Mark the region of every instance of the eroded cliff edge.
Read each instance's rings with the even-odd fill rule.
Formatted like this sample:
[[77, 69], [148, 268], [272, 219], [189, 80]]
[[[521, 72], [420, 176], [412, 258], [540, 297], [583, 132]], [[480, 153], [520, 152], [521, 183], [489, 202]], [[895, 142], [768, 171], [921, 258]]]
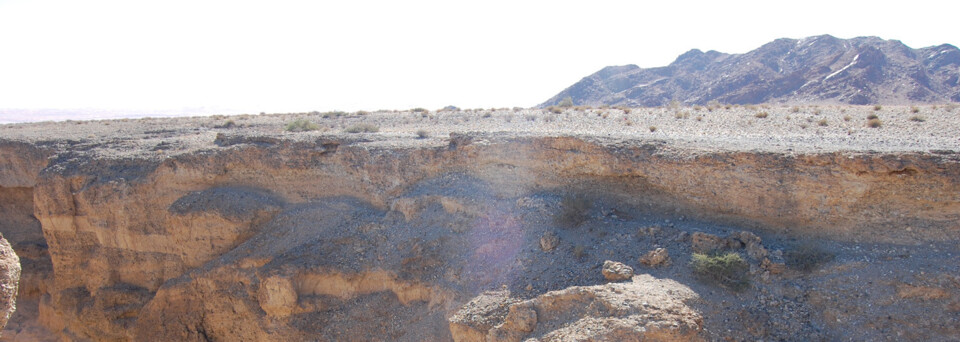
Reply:
[[[424, 139], [361, 135], [170, 131], [152, 133], [136, 142], [58, 139], [6, 139], [0, 142], [0, 209], [8, 215], [2, 230], [24, 261], [19, 307], [34, 305], [32, 316], [8, 327], [4, 336], [77, 340], [453, 340], [448, 319], [476, 296], [490, 290], [506, 290], [511, 304], [571, 287], [603, 284], [598, 267], [606, 259], [625, 261], [644, 273], [681, 282], [699, 296], [688, 304], [703, 316], [701, 338], [778, 336], [956, 338], [960, 287], [956, 243], [960, 235], [960, 156], [951, 151], [782, 153], [681, 147], [651, 139], [604, 138], [596, 136], [545, 136], [504, 133], [462, 133]], [[756, 232], [773, 255], [749, 255], [753, 285], [744, 292], [733, 292], [697, 282], [686, 264], [695, 248], [688, 234], [704, 232], [719, 236], [741, 231]], [[814, 272], [769, 267], [795, 243], [816, 241], [838, 258]], [[590, 199], [581, 221], [571, 225], [557, 220], [567, 197]], [[644, 268], [637, 259], [656, 247], [666, 247], [675, 261], [669, 266]], [[559, 242], [545, 251], [540, 239], [553, 233]]]

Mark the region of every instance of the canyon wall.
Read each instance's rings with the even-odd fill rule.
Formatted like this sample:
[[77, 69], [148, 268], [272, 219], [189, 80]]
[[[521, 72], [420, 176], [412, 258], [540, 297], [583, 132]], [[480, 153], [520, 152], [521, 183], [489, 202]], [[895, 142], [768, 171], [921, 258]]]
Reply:
[[[535, 137], [495, 134], [454, 134], [449, 138], [414, 144], [332, 136], [312, 139], [223, 134], [195, 151], [170, 155], [148, 150], [118, 156], [77, 148], [70, 142], [0, 142], [0, 210], [4, 217], [2, 230], [24, 261], [19, 308], [28, 307], [18, 332], [7, 328], [4, 338], [22, 337], [109, 341], [162, 340], [453, 340], [447, 319], [482, 291], [501, 286], [532, 295], [580, 284], [536, 281], [529, 271], [554, 259], [537, 248], [541, 235], [559, 224], [550, 219], [566, 195], [581, 197], [628, 217], [696, 221], [803, 239], [824, 239], [843, 242], [912, 245], [958, 242], [960, 232], [960, 156], [950, 152], [875, 153], [867, 152], [791, 153], [681, 149], [654, 141], [632, 141], [570, 137]], [[569, 279], [591, 272], [586, 266]]]

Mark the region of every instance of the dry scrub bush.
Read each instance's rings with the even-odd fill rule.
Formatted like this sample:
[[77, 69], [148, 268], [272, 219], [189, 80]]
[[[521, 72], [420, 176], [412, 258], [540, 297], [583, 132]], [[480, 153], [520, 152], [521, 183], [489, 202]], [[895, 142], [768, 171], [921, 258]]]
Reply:
[[694, 253], [690, 265], [695, 275], [703, 281], [736, 291], [744, 290], [749, 284], [749, 265], [738, 253], [732, 252], [725, 253], [714, 253], [708, 254]]
[[379, 131], [379, 127], [375, 125], [367, 123], [359, 123], [361, 124], [356, 124], [349, 127], [345, 129], [345, 133], [375, 133]]
[[283, 130], [291, 132], [296, 132], [313, 131], [319, 129], [318, 125], [308, 120], [304, 119], [298, 119], [294, 121], [287, 124]]
[[592, 203], [588, 200], [580, 196], [566, 195], [561, 199], [560, 206], [560, 210], [554, 218], [555, 223], [561, 227], [574, 228], [579, 226], [589, 218], [589, 213], [592, 208]]
[[810, 243], [806, 243], [789, 249], [784, 254], [784, 260], [786, 265], [791, 268], [799, 271], [808, 272], [834, 259], [835, 255], [820, 248]]

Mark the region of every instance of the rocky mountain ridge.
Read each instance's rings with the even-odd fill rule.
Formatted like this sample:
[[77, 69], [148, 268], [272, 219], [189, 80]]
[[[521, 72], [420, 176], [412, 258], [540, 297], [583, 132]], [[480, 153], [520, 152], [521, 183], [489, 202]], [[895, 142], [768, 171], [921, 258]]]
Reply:
[[894, 104], [960, 102], [960, 49], [949, 44], [913, 49], [896, 40], [885, 40], [877, 37], [837, 38], [828, 34], [800, 39], [778, 39], [745, 54], [732, 54], [694, 49], [682, 54], [672, 63], [664, 67], [642, 68], [635, 65], [610, 66], [584, 78], [540, 105], [544, 107], [558, 104], [568, 96], [577, 105], [591, 105], [660, 106], [675, 103], [704, 105], [714, 102], [734, 104], [793, 103]]

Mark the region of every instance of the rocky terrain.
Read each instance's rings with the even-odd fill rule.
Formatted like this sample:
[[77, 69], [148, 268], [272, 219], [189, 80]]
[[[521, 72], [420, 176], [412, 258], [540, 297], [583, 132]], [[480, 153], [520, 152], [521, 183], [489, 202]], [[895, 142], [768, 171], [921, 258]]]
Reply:
[[790, 103], [898, 104], [948, 102], [960, 102], [960, 49], [949, 44], [913, 49], [896, 40], [885, 40], [875, 37], [844, 39], [825, 35], [800, 39], [779, 39], [744, 54], [729, 54], [713, 51], [692, 50], [681, 55], [667, 67], [643, 68], [633, 65], [607, 67], [585, 78], [543, 103], [542, 107], [559, 104], [567, 96], [577, 105], [663, 106], [673, 102], [704, 105], [712, 102], [737, 104]]
[[23, 270], [16, 309], [0, 341], [275, 341], [311, 341], [830, 340], [960, 340], [960, 145], [956, 105], [914, 106], [703, 106], [699, 107], [514, 109], [310, 113], [159, 119], [51, 122], [0, 126], [0, 230], [20, 256]]

